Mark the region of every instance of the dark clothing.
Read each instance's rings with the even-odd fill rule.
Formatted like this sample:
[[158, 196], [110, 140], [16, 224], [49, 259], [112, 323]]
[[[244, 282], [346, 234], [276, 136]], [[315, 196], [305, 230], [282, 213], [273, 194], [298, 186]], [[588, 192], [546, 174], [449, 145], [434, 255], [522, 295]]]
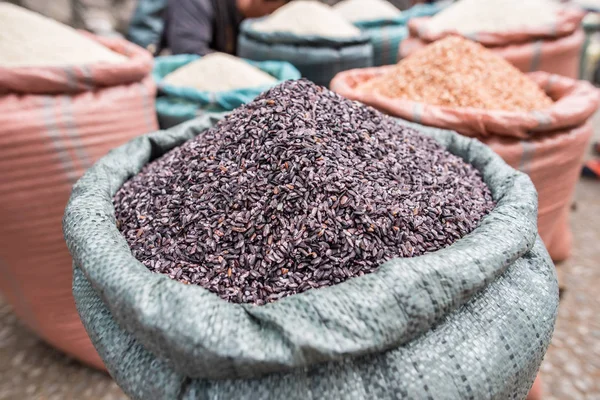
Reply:
[[236, 53], [238, 31], [242, 18], [236, 6], [236, 0], [168, 0], [165, 21], [164, 37], [166, 45], [173, 54], [193, 54], [204, 55], [211, 52], [216, 51], [232, 54]]

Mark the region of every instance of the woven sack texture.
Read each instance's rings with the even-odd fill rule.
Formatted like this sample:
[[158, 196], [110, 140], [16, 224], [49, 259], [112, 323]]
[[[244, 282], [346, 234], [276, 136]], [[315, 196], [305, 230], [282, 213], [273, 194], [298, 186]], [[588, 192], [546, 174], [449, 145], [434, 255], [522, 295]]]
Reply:
[[337, 73], [345, 70], [372, 66], [373, 60], [373, 47], [367, 34], [363, 33], [357, 37], [347, 38], [328, 38], [313, 36], [300, 36], [293, 34], [281, 32], [270, 33], [258, 31], [252, 28], [254, 20], [247, 20], [242, 23], [238, 40], [238, 56], [246, 59], [258, 61], [287, 61], [296, 67], [303, 76], [318, 84], [326, 86]]
[[196, 55], [176, 55], [155, 58], [153, 76], [158, 87], [159, 96], [156, 103], [157, 112], [160, 128], [165, 129], [194, 118], [207, 111], [213, 111], [220, 112], [229, 111], [251, 101], [262, 92], [275, 85], [287, 80], [300, 78], [300, 73], [294, 66], [287, 62], [273, 61], [257, 62], [248, 60], [246, 62], [278, 79], [272, 85], [247, 88], [229, 91], [215, 92], [202, 91], [189, 87], [178, 87], [164, 83], [164, 78], [173, 71], [201, 58]]
[[[487, 47], [504, 46], [519, 43], [524, 43], [534, 41], [537, 39], [554, 39], [570, 35], [580, 28], [581, 23], [586, 13], [577, 8], [570, 8], [564, 7], [558, 11], [555, 23], [551, 25], [533, 26], [525, 26], [515, 30], [488, 32], [474, 32], [466, 36], [470, 39], [478, 42]], [[430, 32], [427, 28], [430, 17], [414, 18], [408, 23], [411, 36], [419, 38], [428, 43], [441, 39], [450, 35], [460, 35], [459, 31]]]
[[79, 319], [71, 292], [72, 262], [62, 236], [61, 219], [73, 185], [86, 169], [111, 149], [137, 136], [157, 129], [154, 107], [155, 85], [150, 75], [152, 58], [147, 52], [123, 40], [96, 38], [98, 42], [129, 58], [124, 63], [44, 68], [0, 68], [0, 199], [0, 291], [24, 322], [50, 344], [87, 363], [99, 367], [103, 367]]
[[206, 130], [216, 121], [207, 115], [168, 130], [140, 137], [111, 152], [88, 171], [75, 187], [63, 221], [65, 237], [74, 259], [75, 273], [73, 291], [82, 320], [114, 379], [134, 399], [292, 398], [357, 399], [383, 398], [490, 399], [525, 398], [551, 337], [557, 310], [558, 290], [552, 262], [536, 234], [537, 198], [529, 177], [512, 169], [483, 144], [448, 131], [423, 128], [449, 150], [479, 168], [498, 205], [474, 232], [445, 249], [416, 258], [389, 260], [375, 272], [328, 288], [309, 291], [263, 306], [231, 304], [199, 286], [183, 285], [160, 274], [151, 274], [132, 254], [116, 226], [112, 197], [119, 187], [151, 160]]
[[527, 173], [533, 181], [539, 194], [539, 233], [554, 260], [559, 261], [569, 258], [571, 246], [571, 233], [569, 225], [570, 206], [580, 171], [582, 159], [593, 131], [590, 119], [597, 109], [600, 101], [598, 91], [590, 83], [537, 71], [528, 75], [556, 102], [550, 108], [541, 111], [523, 112], [492, 111], [469, 108], [451, 108], [418, 103], [405, 99], [393, 99], [374, 93], [365, 93], [355, 89], [358, 84], [386, 73], [393, 67], [380, 67], [343, 72], [332, 81], [331, 89], [342, 95], [375, 107], [389, 114], [425, 125], [454, 130], [464, 135], [477, 138], [487, 144], [511, 166]]
[[[490, 33], [482, 32], [467, 36], [473, 40], [479, 42], [495, 53], [504, 58], [523, 72], [529, 72], [542, 71], [577, 79], [580, 74], [581, 56], [585, 40], [585, 34], [580, 27], [583, 14], [578, 10], [567, 9], [562, 17], [550, 32], [525, 30], [521, 31], [498, 33]], [[447, 32], [437, 35], [428, 35], [425, 29], [428, 17], [412, 19], [409, 23], [409, 38], [402, 41], [398, 49], [398, 59], [405, 58], [422, 48], [436, 39], [457, 33]]]
[[403, 12], [400, 16], [394, 18], [364, 21], [356, 22], [354, 25], [358, 27], [369, 36], [373, 47], [373, 66], [389, 65], [397, 63], [398, 59], [398, 49], [402, 41], [408, 37], [408, 30], [407, 23], [413, 18], [435, 15], [441, 8], [438, 4], [418, 4]]

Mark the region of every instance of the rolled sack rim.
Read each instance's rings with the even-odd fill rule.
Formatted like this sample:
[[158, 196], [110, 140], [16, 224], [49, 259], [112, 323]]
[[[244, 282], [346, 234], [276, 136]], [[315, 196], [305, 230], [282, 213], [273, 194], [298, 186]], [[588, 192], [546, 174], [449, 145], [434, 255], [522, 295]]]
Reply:
[[[132, 333], [147, 349], [170, 362], [174, 369], [194, 378], [218, 379], [240, 377], [248, 378], [347, 357], [374, 353], [397, 347], [428, 330], [443, 316], [467, 302], [472, 296], [505, 271], [507, 267], [531, 249], [537, 237], [537, 194], [531, 180], [525, 175], [511, 168], [486, 145], [449, 131], [438, 131], [434, 137], [451, 152], [459, 155], [480, 170], [498, 205], [474, 231], [445, 249], [413, 258], [399, 258], [384, 262], [377, 271], [330, 287], [307, 291], [263, 306], [232, 304], [199, 286], [181, 284], [164, 275], [151, 272], [131, 254], [128, 244], [117, 229], [112, 198], [115, 192], [146, 163], [204, 131], [216, 119], [207, 115], [170, 130], [155, 132], [135, 139], [111, 152], [96, 163], [76, 184], [66, 209], [63, 223], [65, 238], [76, 266], [80, 268], [120, 325]], [[202, 309], [210, 309], [210, 315], [219, 315], [218, 320], [203, 319], [200, 314]], [[119, 279], [112, 278], [105, 270], [117, 268]], [[432, 291], [442, 295], [432, 299]]]
[[519, 28], [503, 31], [481, 31], [477, 32], [461, 33], [457, 30], [449, 30], [437, 32], [431, 32], [427, 26], [431, 18], [430, 16], [419, 17], [412, 19], [408, 22], [409, 31], [411, 36], [419, 38], [428, 43], [431, 43], [446, 37], [456, 35], [465, 37], [478, 42], [486, 46], [501, 46], [522, 43], [540, 39], [554, 39], [570, 35], [580, 27], [584, 18], [587, 13], [576, 7], [564, 7], [557, 11], [557, 18], [554, 24], [547, 25]]
[[446, 129], [452, 129], [470, 137], [483, 138], [492, 135], [526, 139], [554, 133], [558, 130], [580, 126], [593, 116], [600, 104], [600, 92], [591, 83], [541, 71], [526, 73], [554, 102], [550, 107], [529, 112], [519, 111], [486, 110], [470, 107], [454, 107], [433, 105], [402, 98], [392, 98], [376, 92], [357, 89], [357, 83], [363, 83], [393, 70], [394, 66], [386, 66], [345, 71], [338, 74], [331, 82], [331, 89], [344, 96], [359, 101], [383, 111], [393, 116], [426, 125]]
[[85, 31], [78, 31], [83, 35], [117, 53], [128, 58], [121, 63], [94, 63], [79, 65], [49, 66], [15, 67], [0, 67], [0, 94], [8, 93], [31, 94], [67, 94], [71, 95], [103, 88], [140, 82], [152, 72], [153, 58], [149, 52], [142, 48], [121, 38], [110, 38], [97, 36]]

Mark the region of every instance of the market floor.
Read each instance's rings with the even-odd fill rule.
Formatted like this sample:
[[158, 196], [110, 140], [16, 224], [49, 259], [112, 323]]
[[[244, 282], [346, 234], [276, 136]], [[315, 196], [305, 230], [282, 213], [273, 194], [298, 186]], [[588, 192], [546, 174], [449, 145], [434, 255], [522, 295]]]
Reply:
[[[600, 182], [582, 181], [578, 185], [572, 217], [572, 225], [574, 232], [574, 248], [572, 258], [558, 266], [561, 283], [566, 289], [562, 298], [554, 338], [541, 369], [547, 400], [600, 400], [600, 297], [597, 292], [600, 287]], [[18, 322], [7, 304], [0, 297], [0, 400], [118, 400], [127, 398], [107, 375], [88, 369], [44, 344]], [[596, 137], [600, 139], [600, 123], [596, 123]]]

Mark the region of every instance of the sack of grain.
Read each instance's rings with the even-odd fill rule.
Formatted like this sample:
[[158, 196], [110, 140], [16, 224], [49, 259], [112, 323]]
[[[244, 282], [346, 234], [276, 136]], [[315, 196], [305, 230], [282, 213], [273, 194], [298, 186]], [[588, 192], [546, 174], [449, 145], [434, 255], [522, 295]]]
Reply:
[[523, 72], [543, 71], [576, 79], [579, 75], [580, 56], [584, 40], [584, 34], [580, 27], [584, 14], [580, 9], [563, 7], [546, 0], [511, 0], [507, 3], [497, 0], [483, 2], [476, 0], [460, 0], [433, 17], [415, 18], [409, 22], [409, 31], [410, 37], [402, 42], [399, 48], [398, 59], [405, 58], [432, 42], [451, 35], [461, 35], [478, 42], [505, 58]]
[[[393, 97], [365, 89], [378, 79], [400, 71], [394, 66], [348, 71], [337, 76], [332, 82], [332, 89], [347, 97], [373, 106], [395, 116], [426, 125], [455, 130], [464, 135], [477, 138], [490, 146], [510, 165], [530, 175], [538, 191], [540, 203], [538, 225], [540, 235], [554, 260], [561, 261], [569, 257], [571, 245], [571, 232], [569, 226], [569, 209], [581, 166], [581, 161], [592, 133], [591, 118], [599, 105], [598, 91], [588, 83], [542, 72], [528, 74], [529, 80], [516, 77], [516, 70], [493, 76], [489, 73], [511, 66], [498, 57], [480, 59], [478, 68], [464, 53], [452, 61], [443, 56], [450, 53], [442, 47], [443, 40], [433, 45], [401, 62], [405, 67], [397, 77], [397, 83], [410, 82], [402, 88], [405, 94], [401, 97]], [[412, 79], [428, 68], [424, 64], [414, 65], [405, 63], [431, 49], [436, 45], [439, 51], [430, 53], [430, 65], [439, 65], [436, 77], [430, 74], [417, 86], [410, 86], [422, 78]], [[503, 108], [509, 103], [517, 101], [523, 106], [526, 99], [530, 102], [530, 107], [522, 110]], [[450, 71], [460, 62], [464, 76], [453, 75]], [[537, 94], [532, 94], [534, 90], [548, 95], [554, 102], [549, 104]], [[451, 43], [447, 46], [457, 52], [458, 43]], [[381, 83], [396, 90], [393, 82]], [[445, 64], [449, 69], [439, 68]], [[506, 103], [497, 103], [504, 98]]]
[[[418, 4], [404, 11], [400, 15], [389, 17], [380, 17], [376, 19], [369, 19], [363, 18], [352, 22], [360, 29], [369, 36], [373, 47], [373, 65], [376, 66], [393, 64], [397, 63], [398, 51], [401, 42], [408, 37], [408, 32], [407, 23], [413, 18], [429, 16], [436, 14], [441, 8], [438, 4]], [[355, 3], [362, 4], [362, 0], [346, 0]], [[344, 4], [344, 2], [338, 4]]]
[[302, 75], [316, 83], [326, 86], [337, 73], [343, 70], [372, 66], [373, 49], [368, 36], [340, 16], [328, 6], [314, 1], [294, 1], [279, 9], [270, 16], [255, 20], [247, 20], [242, 23], [238, 40], [238, 56], [251, 60], [260, 61], [278, 60], [290, 62], [300, 71]]
[[[344, 99], [305, 80], [282, 83], [218, 122], [207, 116], [133, 140], [102, 159], [77, 183], [64, 217], [64, 234], [76, 264], [73, 291], [84, 324], [117, 384], [133, 399], [311, 398], [360, 400], [374, 398], [473, 398], [500, 399], [525, 397], [550, 340], [558, 305], [558, 289], [551, 260], [536, 234], [536, 192], [528, 177], [510, 168], [485, 145], [452, 132], [418, 127], [428, 138], [367, 107]], [[473, 229], [472, 220], [489, 201], [481, 198], [483, 181], [496, 204], [469, 235], [444, 248], [417, 257], [395, 258], [345, 282], [382, 253], [386, 244], [373, 238], [387, 238], [393, 243], [409, 233], [402, 245], [388, 247], [407, 255], [446, 238], [448, 233]], [[385, 191], [369, 180], [377, 175], [387, 190], [387, 180], [405, 179], [405, 187]], [[469, 214], [444, 208], [458, 198], [470, 200]], [[364, 164], [362, 153], [375, 151], [385, 152], [385, 162]], [[366, 201], [386, 201], [404, 195], [406, 200], [388, 209]], [[431, 232], [428, 228], [439, 211], [446, 222]], [[378, 211], [388, 215], [376, 225], [369, 219]], [[159, 187], [173, 187], [157, 198], [149, 194]], [[405, 178], [411, 167], [430, 172]], [[335, 228], [343, 227], [338, 246], [327, 245], [338, 237]], [[469, 171], [465, 182], [455, 179], [460, 172]], [[431, 197], [432, 187], [447, 194]], [[204, 257], [209, 262], [198, 266], [191, 265]], [[198, 179], [214, 182], [206, 186], [196, 184]], [[174, 202], [183, 205], [178, 212], [169, 205]], [[432, 178], [440, 183], [423, 188]], [[432, 150], [437, 157], [422, 158]], [[179, 235], [162, 235], [171, 229]], [[207, 255], [204, 247], [216, 249]]]
[[[530, 42], [488, 48], [493, 52], [501, 56], [523, 72], [529, 72], [542, 71], [575, 79], [579, 78], [582, 48], [585, 40], [585, 36], [582, 30], [577, 30], [570, 35], [555, 39], [540, 39]], [[398, 59], [406, 58], [429, 44], [417, 37], [409, 37], [401, 42], [399, 50]]]
[[344, 0], [334, 5], [333, 8], [336, 12], [349, 22], [354, 23], [362, 21], [385, 20], [393, 20], [400, 16], [402, 12], [387, 1], [383, 0]]
[[[0, 4], [0, 55], [0, 215], [2, 222], [0, 229], [0, 291], [23, 322], [51, 344], [82, 361], [100, 368], [102, 364], [80, 322], [71, 293], [72, 262], [62, 238], [61, 218], [73, 184], [93, 162], [114, 147], [144, 133], [157, 129], [154, 107], [155, 86], [150, 75], [152, 64], [152, 57], [140, 48], [122, 40], [100, 39], [88, 34], [81, 34], [55, 22], [7, 4]], [[10, 25], [4, 24], [6, 15]]]
[[548, 0], [489, 0], [485, 2], [478, 0], [460, 0], [432, 17], [417, 18], [409, 22], [409, 27], [411, 34], [429, 43], [451, 35], [461, 35], [478, 42], [487, 47], [498, 46], [527, 42], [541, 38], [557, 38], [571, 34], [578, 29], [585, 14], [580, 9], [565, 7]]
[[156, 101], [157, 113], [160, 126], [165, 129], [193, 118], [206, 111], [222, 112], [231, 110], [252, 100], [264, 90], [284, 80], [300, 78], [300, 73], [294, 66], [286, 62], [274, 61], [257, 62], [241, 59], [221, 53], [214, 53], [203, 57], [192, 55], [180, 55], [159, 57], [155, 59], [153, 76], [158, 86], [159, 96]]

